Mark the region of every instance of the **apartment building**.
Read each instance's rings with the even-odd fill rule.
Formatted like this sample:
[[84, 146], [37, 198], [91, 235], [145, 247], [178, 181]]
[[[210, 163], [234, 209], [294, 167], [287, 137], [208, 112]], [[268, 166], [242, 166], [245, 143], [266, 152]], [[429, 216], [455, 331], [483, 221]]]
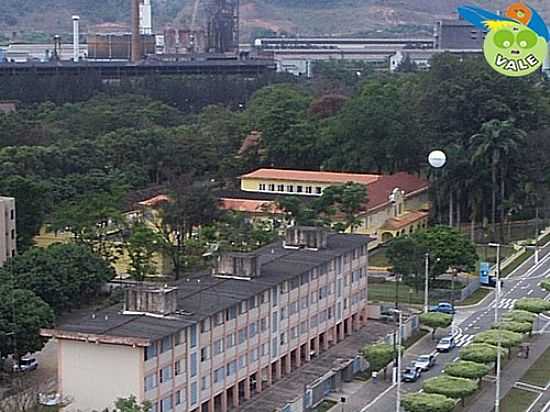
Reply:
[[295, 227], [289, 229], [284, 241], [271, 244], [251, 253], [231, 253], [220, 256], [213, 272], [202, 274], [162, 287], [152, 285], [126, 290], [124, 308], [114, 308], [90, 315], [75, 324], [64, 325], [54, 330], [43, 330], [41, 335], [56, 338], [58, 346], [58, 382], [61, 395], [72, 400], [66, 411], [82, 411], [101, 410], [112, 405], [117, 398], [135, 395], [138, 401], [152, 401], [154, 412], [223, 412], [238, 408], [240, 403], [252, 397], [364, 325], [367, 318], [367, 294], [368, 236], [328, 233], [321, 228]]
[[240, 179], [240, 190], [223, 191], [218, 194], [221, 208], [247, 214], [252, 219], [264, 219], [269, 218], [281, 220], [284, 213], [277, 207], [277, 199], [283, 196], [300, 196], [306, 203], [320, 196], [327, 187], [351, 182], [367, 186], [368, 199], [359, 217], [360, 225], [355, 229], [355, 233], [367, 234], [374, 238], [368, 245], [372, 248], [395, 237], [411, 233], [427, 226], [430, 207], [429, 194], [429, 182], [422, 178], [405, 172], [401, 172], [390, 175], [350, 173], [262, 168], [243, 175]]
[[0, 197], [0, 265], [1, 267], [8, 258], [15, 256], [16, 252], [16, 218], [15, 199], [10, 197]]

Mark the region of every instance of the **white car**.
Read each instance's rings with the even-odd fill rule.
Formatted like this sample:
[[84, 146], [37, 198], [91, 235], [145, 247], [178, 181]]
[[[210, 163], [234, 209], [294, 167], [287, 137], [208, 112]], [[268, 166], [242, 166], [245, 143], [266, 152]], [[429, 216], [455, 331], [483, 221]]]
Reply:
[[37, 369], [38, 365], [38, 361], [34, 358], [22, 358], [19, 364], [14, 364], [13, 367], [13, 371], [16, 372], [26, 372], [31, 371]]
[[423, 371], [428, 371], [431, 367], [435, 365], [435, 356], [430, 354], [426, 354], [428, 355], [419, 355], [414, 363], [415, 367], [419, 368]]
[[436, 347], [437, 351], [442, 352], [448, 352], [452, 350], [456, 345], [455, 341], [453, 337], [443, 337], [439, 342]]

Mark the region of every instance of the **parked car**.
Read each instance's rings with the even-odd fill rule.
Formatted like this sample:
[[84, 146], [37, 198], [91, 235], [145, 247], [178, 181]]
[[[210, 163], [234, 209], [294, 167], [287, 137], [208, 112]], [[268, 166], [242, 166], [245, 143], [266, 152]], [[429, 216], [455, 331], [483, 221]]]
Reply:
[[34, 358], [22, 358], [19, 363], [20, 364], [14, 364], [13, 367], [14, 372], [26, 372], [31, 371], [37, 369], [38, 365], [38, 361]]
[[434, 355], [428, 354], [426, 355], [422, 355], [418, 356], [414, 363], [415, 366], [423, 371], [427, 371], [432, 367], [436, 364], [435, 363], [436, 359]]
[[421, 375], [421, 369], [416, 367], [407, 367], [402, 374], [402, 381], [407, 382], [415, 382]]
[[441, 302], [437, 304], [439, 305], [431, 306], [429, 309], [430, 312], [437, 312], [454, 315], [456, 313], [455, 310], [454, 306], [449, 303], [445, 302]]
[[442, 352], [448, 352], [452, 350], [452, 349], [456, 347], [456, 343], [453, 337], [443, 337], [439, 342], [436, 347], [437, 351]]

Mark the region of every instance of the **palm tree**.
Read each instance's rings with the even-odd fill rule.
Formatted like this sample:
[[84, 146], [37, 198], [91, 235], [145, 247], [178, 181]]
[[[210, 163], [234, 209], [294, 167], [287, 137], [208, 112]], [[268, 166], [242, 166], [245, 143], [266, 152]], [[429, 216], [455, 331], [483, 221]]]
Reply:
[[[505, 178], [508, 165], [507, 158], [516, 154], [521, 144], [525, 141], [526, 132], [515, 127], [513, 120], [508, 120], [504, 121], [493, 119], [483, 124], [479, 133], [475, 134], [469, 139], [473, 150], [472, 162], [477, 166], [489, 164], [491, 175], [492, 209], [491, 207], [493, 230], [493, 238], [496, 234], [497, 194], [500, 185], [500, 198], [502, 203], [505, 193]], [[504, 208], [501, 206], [501, 221], [504, 221]]]

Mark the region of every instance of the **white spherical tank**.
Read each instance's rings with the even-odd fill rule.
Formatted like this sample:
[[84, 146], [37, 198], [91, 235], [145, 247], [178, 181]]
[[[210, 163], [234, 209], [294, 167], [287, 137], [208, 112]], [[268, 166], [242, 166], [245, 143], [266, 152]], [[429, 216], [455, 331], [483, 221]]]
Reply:
[[443, 167], [446, 163], [446, 156], [444, 152], [440, 150], [435, 150], [430, 153], [428, 157], [428, 162], [431, 166], [435, 168], [439, 168]]

